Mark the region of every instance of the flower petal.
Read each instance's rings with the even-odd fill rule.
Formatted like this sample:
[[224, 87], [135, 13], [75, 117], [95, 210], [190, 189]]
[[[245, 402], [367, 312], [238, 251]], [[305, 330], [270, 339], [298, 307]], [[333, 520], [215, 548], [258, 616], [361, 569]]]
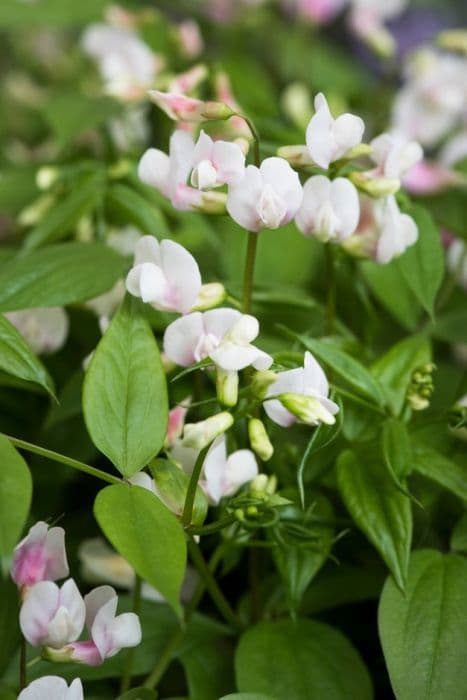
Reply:
[[150, 148], [144, 153], [139, 162], [138, 167], [138, 178], [145, 184], [154, 187], [165, 196], [169, 197], [169, 183], [170, 159], [168, 155], [161, 150]]
[[167, 307], [175, 311], [182, 313], [186, 313], [191, 309], [195, 302], [201, 289], [201, 277], [198, 265], [194, 257], [181, 245], [171, 240], [163, 240], [160, 245], [161, 259], [161, 265], [164, 275], [168, 282], [168, 286], [166, 302]]
[[196, 362], [194, 354], [197, 344], [204, 332], [203, 323], [203, 315], [199, 312], [194, 312], [175, 321], [168, 326], [165, 332], [163, 341], [164, 351], [168, 358], [177, 364], [184, 367], [188, 367]]
[[262, 226], [258, 211], [258, 203], [261, 196], [263, 185], [262, 177], [258, 168], [252, 165], [246, 167], [244, 176], [239, 182], [233, 183], [229, 186], [227, 204], [227, 211], [234, 221], [246, 230], [255, 232], [259, 231]]
[[29, 590], [21, 608], [19, 617], [20, 627], [23, 635], [30, 644], [34, 646], [40, 646], [42, 641], [46, 639], [48, 626], [49, 622], [53, 617], [59, 605], [60, 593], [58, 586], [54, 583], [49, 581], [43, 581], [36, 584]]

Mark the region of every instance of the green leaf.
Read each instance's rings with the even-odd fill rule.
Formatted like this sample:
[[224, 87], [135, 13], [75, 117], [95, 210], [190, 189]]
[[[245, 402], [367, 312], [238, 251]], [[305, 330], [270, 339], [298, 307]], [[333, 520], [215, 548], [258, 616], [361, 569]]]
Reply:
[[467, 343], [467, 309], [463, 298], [461, 307], [449, 309], [438, 316], [430, 329], [433, 336], [442, 340], [452, 343]]
[[396, 262], [407, 284], [421, 304], [429, 314], [433, 315], [436, 296], [444, 276], [444, 255], [438, 229], [429, 213], [420, 206], [410, 208], [409, 213], [415, 221], [418, 227], [419, 236], [417, 242], [408, 248], [405, 252]]
[[251, 693], [235, 693], [227, 696], [223, 696], [220, 700], [275, 700], [271, 696], [267, 696], [263, 694]]
[[[190, 478], [179, 465], [172, 461], [165, 459], [156, 459], [151, 462], [149, 467], [154, 480], [158, 495], [168, 508], [178, 516], [182, 515], [188, 489]], [[208, 508], [208, 503], [207, 498], [201, 487], [197, 486], [193, 507], [191, 524], [198, 525], [202, 525], [207, 516]]]
[[106, 207], [111, 215], [118, 217], [122, 223], [131, 223], [145, 233], [159, 237], [171, 235], [164, 217], [160, 210], [135, 190], [123, 184], [115, 184], [109, 188], [106, 198]]
[[32, 496], [32, 482], [29, 470], [23, 459], [6, 437], [0, 434], [0, 555], [9, 556], [19, 539], [28, 515]]
[[119, 696], [116, 700], [156, 700], [157, 696], [156, 691], [143, 687], [135, 688]]
[[220, 645], [218, 640], [211, 640], [193, 645], [180, 655], [180, 660], [183, 666], [186, 676], [190, 700], [217, 700], [226, 692], [232, 689], [235, 685], [234, 681], [233, 662], [231, 650], [227, 645]]
[[319, 360], [328, 366], [357, 392], [365, 396], [375, 403], [382, 406], [386, 401], [384, 393], [378, 380], [373, 377], [363, 364], [351, 356], [336, 347], [331, 341], [321, 340], [317, 340], [302, 336], [296, 335], [297, 339]]
[[15, 258], [0, 266], [0, 312], [29, 308], [59, 306], [85, 301], [109, 290], [125, 272], [125, 262], [117, 253], [100, 243], [83, 243], [71, 242], [43, 248]]
[[382, 565], [376, 565], [367, 562], [360, 568], [341, 564], [322, 570], [305, 593], [300, 610], [303, 615], [311, 615], [342, 606], [369, 600], [378, 599], [386, 576], [386, 569]]
[[262, 693], [278, 699], [309, 700], [313, 698], [331, 700], [348, 700], [354, 698], [369, 700], [373, 697], [370, 678], [359, 655], [342, 633], [327, 625], [310, 620], [283, 621], [263, 622], [251, 628], [241, 637], [236, 653], [235, 664], [238, 689], [243, 692]]
[[18, 591], [15, 585], [10, 578], [4, 579], [0, 575], [0, 676], [1, 678], [14, 653], [19, 646], [21, 635], [18, 616]]
[[96, 498], [94, 509], [95, 516], [103, 532], [116, 549], [133, 567], [138, 575], [158, 590], [177, 613], [181, 613], [179, 598], [186, 567], [186, 544], [183, 530], [179, 522], [154, 494], [140, 487], [123, 484], [116, 484], [100, 491]]
[[429, 341], [423, 334], [408, 337], [393, 346], [389, 351], [373, 364], [371, 369], [372, 373], [384, 387], [390, 407], [394, 415], [399, 415], [404, 405], [407, 391], [411, 381], [413, 370], [431, 361], [431, 346]]
[[450, 544], [451, 549], [456, 552], [464, 554], [467, 554], [467, 513], [464, 514], [457, 523], [451, 535]]
[[81, 218], [94, 209], [102, 196], [105, 183], [105, 177], [103, 171], [97, 171], [79, 178], [74, 184], [73, 189], [62, 199], [55, 204], [43, 219], [26, 237], [24, 248], [28, 252], [46, 243], [56, 242], [71, 232]]
[[367, 261], [360, 264], [361, 273], [372, 292], [385, 309], [405, 328], [412, 331], [417, 327], [421, 316], [421, 307], [415, 295], [407, 283], [397, 264], [397, 259], [390, 263], [383, 265]]
[[102, 124], [119, 113], [123, 109], [117, 101], [106, 97], [91, 97], [80, 91], [64, 91], [62, 87], [48, 100], [43, 109], [43, 114], [53, 131], [53, 135], [61, 148], [81, 135], [85, 131]]
[[419, 473], [442, 486], [452, 492], [462, 500], [467, 503], [467, 466], [463, 466], [446, 457], [432, 448], [421, 445], [416, 445], [414, 452], [414, 469]]
[[24, 27], [25, 24], [31, 26], [68, 26], [72, 24], [86, 24], [93, 20], [100, 20], [107, 0], [82, 0], [71, 5], [63, 3], [63, 0], [41, 0], [40, 6], [32, 5], [23, 5], [15, 0], [3, 0], [0, 4], [0, 26], [7, 27]]
[[16, 329], [4, 316], [0, 315], [0, 369], [16, 377], [28, 382], [32, 382], [42, 387], [52, 396], [54, 396], [54, 388], [53, 381], [42, 363], [29, 347], [22, 336]]
[[403, 589], [405, 585], [412, 537], [412, 517], [410, 500], [400, 492], [379, 460], [366, 449], [364, 458], [350, 450], [343, 451], [337, 462], [337, 480], [342, 499], [356, 524], [377, 549], [393, 575], [398, 585]]
[[422, 550], [414, 553], [411, 558], [406, 592], [402, 594], [390, 578], [385, 584], [381, 598], [379, 610], [379, 630], [385, 658], [394, 692], [398, 700], [464, 700], [467, 695], [467, 666], [465, 662], [465, 640], [467, 636], [467, 560], [456, 555], [447, 555], [431, 550]]
[[409, 434], [405, 423], [396, 418], [390, 418], [383, 423], [382, 436], [382, 444], [383, 454], [386, 465], [396, 484], [401, 485], [412, 470], [412, 452]]
[[122, 474], [127, 478], [139, 471], [156, 455], [163, 445], [166, 433], [168, 416], [168, 403], [166, 382], [157, 344], [150, 327], [143, 314], [140, 301], [128, 295], [96, 348], [85, 378], [83, 392], [83, 413], [89, 433], [96, 447], [107, 456]]

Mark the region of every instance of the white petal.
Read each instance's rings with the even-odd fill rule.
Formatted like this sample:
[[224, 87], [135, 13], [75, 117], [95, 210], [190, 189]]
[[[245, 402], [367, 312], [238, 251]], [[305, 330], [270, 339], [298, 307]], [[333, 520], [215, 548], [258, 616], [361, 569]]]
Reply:
[[327, 397], [329, 390], [328, 382], [325, 374], [322, 368], [310, 352], [306, 351], [304, 359], [303, 390], [303, 393], [307, 394], [311, 391], [313, 391], [320, 395]]
[[[82, 683], [80, 679], [76, 678], [71, 684], [66, 696], [65, 700], [84, 700]], [[50, 696], [47, 700], [53, 700]]]
[[[289, 214], [292, 210], [294, 216], [302, 201], [303, 196], [303, 192], [299, 177], [286, 160], [279, 157], [268, 157], [261, 163], [260, 172], [262, 176], [264, 184], [268, 184], [272, 186], [274, 190], [286, 203]], [[288, 220], [293, 217], [289, 215]]]
[[[114, 595], [105, 602], [97, 611], [94, 618], [91, 629], [91, 634], [92, 640], [97, 648], [102, 659], [104, 660], [112, 650], [113, 646], [113, 641], [111, 635], [111, 630], [113, 622], [115, 618], [118, 602], [118, 598], [114, 590]], [[111, 588], [109, 587], [100, 587], [103, 588]]]
[[[267, 392], [267, 396], [275, 396], [284, 393], [293, 393], [302, 394], [304, 389], [304, 368], [297, 368], [278, 373], [276, 381], [270, 386]], [[276, 399], [271, 400], [266, 400], [263, 405], [265, 412], [274, 422], [283, 427], [289, 427], [296, 422], [296, 418]]]
[[194, 257], [181, 245], [171, 240], [163, 240], [160, 247], [161, 257], [161, 266], [168, 283], [168, 297], [166, 301], [167, 308], [182, 313], [188, 312], [194, 304], [201, 289], [201, 277], [198, 265]]
[[356, 187], [346, 178], [337, 178], [332, 182], [330, 194], [330, 199], [332, 207], [340, 223], [337, 239], [340, 241], [344, 240], [356, 231], [360, 217], [360, 206], [358, 194]]
[[175, 197], [179, 186], [186, 184], [190, 171], [193, 166], [193, 162], [194, 142], [192, 137], [188, 132], [178, 129], [172, 135], [170, 141], [170, 157], [169, 188], [171, 198]]
[[138, 176], [141, 181], [146, 184], [156, 188], [165, 196], [169, 196], [169, 182], [170, 160], [167, 154], [158, 149], [150, 148], [143, 155], [138, 164]]
[[195, 312], [178, 319], [168, 326], [165, 332], [163, 341], [164, 351], [168, 358], [180, 366], [187, 367], [195, 363], [194, 352], [199, 341], [204, 332], [203, 323], [203, 318], [201, 312]]
[[141, 643], [142, 636], [141, 625], [137, 615], [133, 613], [125, 613], [116, 617], [112, 622], [110, 631], [112, 643], [112, 649], [107, 656], [110, 657], [117, 653], [122, 649], [127, 648], [134, 647]]
[[48, 625], [58, 608], [60, 592], [58, 587], [54, 582], [44, 581], [36, 584], [29, 590], [21, 608], [19, 620], [22, 633], [29, 643], [34, 646], [39, 646], [47, 636]]
[[212, 161], [217, 171], [217, 179], [219, 183], [233, 184], [240, 181], [244, 175], [245, 171], [245, 156], [238, 144], [222, 141], [216, 141], [213, 146]]
[[203, 466], [203, 471], [206, 482], [205, 487], [209, 495], [215, 503], [218, 503], [222, 497], [225, 483], [225, 476], [227, 465], [227, 453], [225, 436], [221, 435], [214, 441], [207, 454]]
[[258, 466], [253, 452], [247, 449], [243, 449], [235, 452], [230, 455], [227, 460], [227, 464], [226, 477], [228, 485], [224, 495], [232, 495], [244, 484], [250, 481], [256, 477], [258, 473]]
[[309, 123], [306, 132], [306, 144], [310, 155], [316, 164], [326, 169], [333, 159], [336, 148], [336, 143], [332, 128], [334, 121], [328, 107], [326, 99], [321, 92], [315, 99], [315, 106], [316, 112]]
[[260, 199], [263, 187], [262, 177], [257, 167], [250, 165], [245, 170], [245, 175], [239, 182], [233, 183], [229, 186], [227, 204], [227, 210], [230, 216], [241, 226], [246, 230], [257, 232], [263, 226], [258, 213], [258, 203]]
[[212, 158], [213, 147], [214, 143], [211, 137], [202, 130], [201, 131], [193, 151], [192, 158], [193, 167], [195, 167], [204, 160], [210, 161]]
[[84, 597], [86, 612], [86, 627], [91, 631], [96, 616], [100, 609], [110, 601], [117, 598], [117, 593], [113, 587], [106, 585], [102, 585], [94, 589]]
[[227, 371], [239, 371], [253, 364], [258, 358], [260, 351], [252, 345], [238, 345], [229, 341], [225, 341], [219, 345], [220, 346], [211, 352], [210, 356], [216, 365]]
[[335, 121], [333, 127], [333, 131], [337, 144], [337, 148], [332, 160], [338, 159], [343, 156], [348, 150], [361, 143], [365, 127], [363, 120], [358, 116], [350, 114], [341, 114]]
[[217, 308], [205, 312], [202, 316], [204, 331], [207, 334], [212, 335], [220, 340], [227, 334], [234, 325], [242, 316], [241, 312], [237, 310], [228, 308]]
[[161, 268], [152, 263], [143, 263], [131, 269], [126, 278], [126, 287], [129, 293], [140, 298], [146, 303], [150, 303], [164, 308], [165, 299], [168, 293], [168, 286], [167, 281]]
[[129, 479], [130, 483], [134, 485], [145, 489], [155, 494], [156, 494], [156, 490], [154, 481], [148, 473], [141, 471], [134, 475]]
[[64, 578], [69, 575], [69, 569], [65, 546], [65, 532], [63, 528], [59, 527], [53, 527], [48, 532], [45, 539], [45, 548], [47, 557], [46, 576], [48, 579], [53, 580]]
[[135, 251], [134, 266], [144, 263], [152, 263], [160, 268], [161, 262], [160, 249], [160, 245], [158, 241], [154, 236], [147, 235], [139, 238], [136, 244]]
[[69, 641], [73, 641], [79, 637], [85, 623], [86, 610], [84, 601], [74, 580], [69, 578], [62, 586], [60, 592], [60, 604], [66, 608], [70, 617], [71, 627], [71, 632], [74, 638]]
[[314, 234], [317, 230], [317, 221], [319, 213], [323, 203], [329, 200], [330, 196], [331, 182], [325, 175], [317, 175], [309, 178], [305, 183], [303, 187], [303, 198], [301, 206], [295, 218], [296, 224], [300, 231], [306, 235]]
[[44, 676], [29, 684], [18, 696], [18, 700], [83, 700], [83, 692], [80, 680], [76, 679], [72, 684], [69, 690], [65, 680], [56, 676]]

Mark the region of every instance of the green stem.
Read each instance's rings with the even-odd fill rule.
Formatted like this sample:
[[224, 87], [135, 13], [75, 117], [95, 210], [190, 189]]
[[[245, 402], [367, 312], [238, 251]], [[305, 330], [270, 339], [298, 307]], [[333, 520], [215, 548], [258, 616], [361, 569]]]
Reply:
[[191, 523], [193, 509], [198, 483], [205, 458], [210, 446], [209, 443], [199, 454], [192, 472], [189, 483], [186, 495], [182, 517], [182, 524], [186, 529]]
[[259, 134], [252, 120], [243, 114], [239, 113], [235, 115], [241, 117], [246, 123], [249, 128], [254, 140], [254, 156], [255, 164], [258, 168], [261, 162], [260, 155], [260, 139]]
[[20, 649], [19, 670], [19, 687], [20, 691], [26, 687], [27, 683], [26, 653], [26, 641], [23, 636], [21, 639]]
[[335, 272], [335, 259], [333, 246], [330, 243], [325, 246], [327, 286], [326, 321], [326, 333], [331, 336], [334, 332], [335, 320], [336, 287]]
[[204, 559], [201, 550], [195, 540], [190, 536], [188, 540], [188, 550], [192, 561], [204, 582], [205, 586], [217, 608], [229, 625], [234, 629], [239, 630], [240, 625], [230, 605], [222, 592]]
[[[136, 648], [132, 647], [127, 651], [126, 660], [124, 671], [122, 676], [120, 693], [123, 694], [131, 687], [132, 669]], [[142, 579], [138, 576], [135, 577], [135, 585], [133, 595], [133, 604], [132, 608], [134, 613], [138, 615], [140, 611], [141, 603], [141, 599]]]
[[208, 535], [213, 534], [227, 527], [236, 521], [236, 517], [232, 515], [222, 519], [209, 524], [205, 526], [192, 526], [187, 529], [187, 533], [191, 535]]
[[244, 313], [249, 313], [251, 306], [251, 302], [253, 287], [254, 271], [257, 248], [258, 234], [253, 232], [248, 232], [247, 252], [246, 256], [244, 276], [243, 295], [243, 307], [242, 309]]
[[77, 460], [68, 457], [47, 449], [8, 435], [2, 434], [5, 437], [16, 447], [41, 456], [51, 460], [65, 465], [82, 472], [100, 479], [108, 483], [113, 484], [121, 483], [121, 479]]

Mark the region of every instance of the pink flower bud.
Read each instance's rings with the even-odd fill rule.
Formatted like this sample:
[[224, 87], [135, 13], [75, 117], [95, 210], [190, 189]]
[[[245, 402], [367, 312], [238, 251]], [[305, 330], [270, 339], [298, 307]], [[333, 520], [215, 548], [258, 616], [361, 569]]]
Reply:
[[148, 91], [150, 99], [172, 119], [176, 121], [199, 122], [209, 120], [223, 120], [233, 116], [234, 113], [232, 109], [223, 103], [211, 101], [205, 101], [179, 94], [161, 92], [156, 90]]
[[14, 552], [11, 575], [18, 587], [31, 586], [41, 581], [54, 581], [68, 576], [69, 572], [64, 542], [64, 529], [60, 527], [49, 528], [45, 522], [40, 521], [33, 526], [26, 537], [17, 546]]

